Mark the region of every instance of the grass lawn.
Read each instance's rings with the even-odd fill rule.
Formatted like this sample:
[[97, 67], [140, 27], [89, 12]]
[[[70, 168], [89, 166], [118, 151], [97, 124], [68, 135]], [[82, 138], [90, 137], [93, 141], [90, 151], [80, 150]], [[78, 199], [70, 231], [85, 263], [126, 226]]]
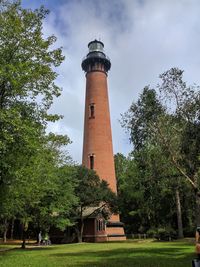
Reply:
[[[77, 244], [57, 245], [37, 247], [29, 247], [25, 250], [20, 249], [18, 245], [8, 246], [0, 245], [0, 266], [3, 267], [70, 267], [76, 266], [97, 267], [156, 267], [183, 267], [192, 266], [190, 261], [195, 257], [194, 250], [194, 244], [186, 240], [182, 241], [164, 242], [154, 242], [149, 240], [141, 241], [128, 240], [124, 242], [104, 243], [87, 243]], [[3, 248], [8, 250], [3, 251]]]

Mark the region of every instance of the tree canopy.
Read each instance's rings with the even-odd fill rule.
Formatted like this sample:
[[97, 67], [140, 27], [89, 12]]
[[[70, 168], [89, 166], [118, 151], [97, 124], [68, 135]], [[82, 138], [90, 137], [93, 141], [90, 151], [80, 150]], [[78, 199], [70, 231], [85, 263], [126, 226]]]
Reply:
[[[57, 76], [56, 68], [61, 64], [64, 59], [61, 47], [56, 48], [56, 38], [54, 35], [45, 37], [42, 31], [43, 21], [49, 12], [43, 6], [36, 10], [26, 9], [23, 8], [20, 1], [8, 1], [0, 0], [0, 23], [1, 27], [0, 36], [0, 198], [1, 202], [0, 209], [0, 219], [2, 223], [4, 231], [4, 237], [6, 237], [7, 226], [10, 220], [17, 219], [22, 223], [24, 231], [24, 239], [30, 222], [37, 221], [35, 228], [39, 229], [43, 227], [48, 227], [53, 223], [63, 228], [63, 219], [66, 225], [69, 224], [69, 212], [76, 201], [74, 194], [74, 186], [69, 178], [71, 175], [69, 170], [71, 162], [68, 155], [63, 153], [63, 147], [70, 143], [69, 137], [58, 135], [51, 133], [47, 133], [47, 124], [49, 121], [53, 122], [63, 117], [57, 114], [50, 114], [49, 111], [54, 98], [61, 94], [61, 89], [56, 85], [55, 80]], [[52, 215], [59, 211], [60, 219]], [[60, 215], [65, 213], [65, 217]]]
[[[133, 164], [131, 181], [135, 184], [134, 180], [138, 178], [140, 184], [144, 182], [144, 188], [138, 188], [138, 194], [141, 196], [145, 190], [145, 197], [149, 196], [146, 191], [150, 185], [154, 191], [150, 192], [148, 203], [155, 198], [155, 202], [149, 210], [158, 212], [158, 207], [154, 206], [159, 204], [160, 208], [167, 211], [166, 200], [162, 203], [162, 199], [166, 194], [166, 199], [171, 197], [171, 202], [174, 206], [175, 213], [170, 214], [171, 206], [168, 212], [156, 218], [154, 225], [158, 223], [157, 227], [167, 227], [167, 224], [174, 228], [178, 227], [180, 238], [182, 235], [182, 219], [188, 228], [194, 227], [194, 217], [196, 217], [196, 223], [199, 225], [199, 145], [199, 106], [200, 95], [198, 86], [188, 86], [183, 80], [183, 71], [177, 68], [172, 68], [159, 76], [161, 81], [154, 90], [149, 87], [145, 87], [137, 102], [134, 102], [126, 113], [122, 117], [121, 124], [129, 134], [131, 143], [133, 144], [132, 157]], [[191, 213], [188, 209], [188, 204], [186, 204], [185, 197], [190, 198], [190, 209], [196, 211]], [[139, 204], [144, 212], [144, 194]], [[172, 223], [174, 215], [178, 216], [176, 224]], [[132, 188], [133, 194], [137, 191], [137, 188]], [[136, 214], [136, 207], [131, 214]], [[181, 206], [185, 208], [182, 215]], [[168, 221], [167, 216], [169, 215], [172, 220]], [[195, 197], [197, 205], [195, 209]], [[160, 220], [163, 215], [164, 221]], [[127, 180], [129, 176], [124, 175]], [[152, 226], [148, 225], [146, 230]], [[157, 189], [159, 194], [155, 193]], [[146, 179], [149, 180], [148, 184]]]

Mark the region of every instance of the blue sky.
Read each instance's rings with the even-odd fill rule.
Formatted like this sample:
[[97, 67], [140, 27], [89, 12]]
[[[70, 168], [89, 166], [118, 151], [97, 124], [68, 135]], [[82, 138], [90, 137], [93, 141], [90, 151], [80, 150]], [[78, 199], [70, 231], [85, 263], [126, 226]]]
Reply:
[[52, 112], [57, 112], [64, 115], [64, 119], [56, 124], [49, 125], [49, 129], [58, 133], [67, 134], [74, 143], [68, 148], [75, 161], [81, 162], [82, 150], [84, 102], [85, 94], [85, 77], [81, 67], [82, 58], [87, 54], [87, 45], [91, 40], [100, 38], [104, 43], [106, 53], [111, 60], [112, 66], [108, 76], [110, 104], [113, 138], [114, 152], [128, 153], [131, 149], [128, 138], [119, 124], [120, 113], [124, 113], [137, 98], [144, 87], [149, 84], [153, 87], [159, 82], [158, 78], [159, 74], [172, 67], [178, 67], [185, 70], [185, 80], [190, 84], [195, 83], [200, 84], [199, 70], [200, 66], [200, 55], [199, 51], [200, 43], [200, 0], [98, 0], [22, 0], [23, 6], [27, 8], [37, 8], [42, 4], [52, 11], [44, 22], [43, 32], [45, 36], [53, 34], [57, 35], [57, 46], [62, 46], [66, 58], [64, 62], [58, 69], [59, 76], [56, 83], [63, 88], [62, 96], [56, 100], [52, 108]]
[[30, 8], [37, 8], [42, 5], [43, 5], [49, 9], [56, 8], [56, 7], [68, 2], [67, 0], [36, 0], [32, 1], [28, 0], [22, 0], [22, 3], [24, 7], [28, 8], [32, 7]]

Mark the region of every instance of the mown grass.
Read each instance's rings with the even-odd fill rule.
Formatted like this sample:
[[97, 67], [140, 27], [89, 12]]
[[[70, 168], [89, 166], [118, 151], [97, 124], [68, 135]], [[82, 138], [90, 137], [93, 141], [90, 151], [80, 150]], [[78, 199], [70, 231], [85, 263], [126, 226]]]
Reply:
[[191, 266], [191, 260], [195, 257], [194, 250], [194, 244], [187, 241], [177, 242], [161, 242], [145, 241], [141, 242], [129, 240], [125, 242], [105, 243], [89, 243], [48, 246], [29, 248], [23, 250], [18, 247], [10, 247], [10, 250], [5, 251], [1, 251], [1, 244], [0, 247], [0, 266], [5, 267], [74, 267], [80, 267], [84, 266], [89, 267], [136, 267], [184, 267]]

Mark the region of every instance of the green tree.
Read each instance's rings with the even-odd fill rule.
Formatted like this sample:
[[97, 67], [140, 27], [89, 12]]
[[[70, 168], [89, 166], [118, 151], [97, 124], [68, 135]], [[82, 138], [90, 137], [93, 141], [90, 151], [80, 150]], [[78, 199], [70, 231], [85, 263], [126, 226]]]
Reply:
[[[52, 166], [52, 161], [44, 162], [42, 163], [46, 163], [43, 170], [48, 169], [45, 173], [48, 173], [51, 168], [51, 176], [46, 179], [44, 187], [42, 183], [39, 187], [43, 187], [41, 191], [41, 195], [39, 200], [39, 204], [34, 206], [31, 212], [33, 214], [32, 219], [32, 224], [38, 235], [39, 231], [45, 232], [49, 232], [49, 229], [53, 226], [54, 229], [57, 228], [61, 230], [65, 230], [67, 226], [71, 226], [73, 222], [72, 222], [70, 217], [75, 205], [77, 205], [78, 199], [75, 195], [74, 191], [76, 186], [76, 182], [72, 179], [74, 174], [75, 168], [73, 165], [64, 165], [61, 167], [54, 167], [48, 165], [51, 164]], [[43, 177], [42, 172], [39, 176]]]
[[126, 175], [129, 162], [129, 158], [128, 160], [123, 154], [119, 153], [118, 153], [114, 155], [115, 169], [116, 178], [117, 182], [117, 190], [119, 197], [121, 194], [121, 188], [123, 187], [125, 179], [126, 179]]
[[55, 85], [54, 81], [57, 75], [53, 68], [60, 65], [64, 58], [60, 48], [56, 49], [50, 49], [56, 40], [55, 36], [44, 38], [42, 32], [42, 21], [49, 12], [42, 7], [35, 11], [23, 9], [19, 1], [10, 2], [1, 0], [0, 19], [1, 30], [0, 35], [0, 178], [1, 188], [14, 178], [16, 167], [15, 160], [20, 154], [29, 155], [34, 149], [34, 142], [38, 142], [41, 132], [45, 130], [46, 122], [59, 119], [59, 115], [52, 115], [48, 114], [48, 110], [54, 98], [60, 95], [60, 88]]
[[[187, 86], [183, 79], [183, 71], [177, 68], [173, 68], [168, 71], [160, 75], [161, 83], [158, 85], [159, 93], [157, 97], [155, 89], [154, 94], [157, 98], [158, 105], [159, 109], [151, 109], [151, 105], [142, 105], [139, 101], [135, 104], [132, 105], [133, 109], [130, 109], [123, 119], [123, 126], [129, 130], [133, 144], [134, 142], [139, 143], [139, 148], [135, 146], [136, 150], [140, 150], [140, 147], [146, 147], [145, 143], [140, 141], [137, 135], [141, 131], [141, 140], [145, 140], [146, 144], [150, 144], [160, 149], [165, 158], [165, 161], [170, 168], [165, 168], [165, 164], [162, 164], [165, 169], [163, 175], [171, 180], [170, 185], [174, 190], [174, 197], [176, 201], [178, 219], [179, 231], [181, 226], [180, 217], [181, 219], [180, 200], [182, 194], [182, 200], [184, 199], [183, 194], [187, 196], [188, 185], [191, 185], [190, 189], [195, 193], [197, 206], [195, 212], [197, 224], [200, 224], [199, 205], [200, 202], [199, 193], [199, 112], [200, 98], [198, 86]], [[149, 109], [153, 112], [155, 111], [154, 116], [150, 116], [150, 120], [145, 114], [150, 114]], [[159, 153], [156, 161], [160, 162], [160, 156]], [[143, 112], [144, 106], [147, 113]], [[140, 109], [136, 106], [140, 104]], [[149, 134], [145, 136], [143, 132]], [[181, 230], [178, 235], [181, 236]], [[160, 113], [156, 111], [160, 109]], [[191, 205], [194, 201], [190, 201]], [[142, 99], [140, 96], [140, 102]]]
[[199, 124], [200, 97], [199, 86], [188, 86], [183, 80], [183, 71], [177, 68], [173, 68], [168, 71], [160, 75], [161, 81], [159, 88], [162, 101], [166, 108], [166, 115], [161, 117], [158, 122], [152, 128], [159, 142], [163, 149], [163, 151], [169, 158], [173, 165], [194, 191], [196, 198], [196, 221], [197, 225], [200, 225], [200, 199], [199, 176], [199, 168], [200, 164], [199, 157], [200, 150], [199, 143]]
[[[74, 194], [74, 185], [72, 180], [73, 166], [70, 165], [70, 159], [61, 153], [60, 149], [63, 149], [63, 144], [68, 145], [69, 139], [62, 136], [56, 136], [51, 134], [48, 136], [44, 136], [44, 144], [38, 148], [37, 154], [32, 155], [26, 163], [26, 166], [23, 165], [18, 168], [18, 172], [16, 178], [9, 187], [2, 205], [7, 212], [2, 213], [7, 221], [12, 218], [16, 218], [21, 221], [23, 228], [23, 247], [25, 247], [25, 241], [30, 223], [35, 225], [32, 227], [38, 230], [43, 230], [47, 231], [52, 225], [62, 229], [67, 226], [70, 222], [69, 214], [73, 206], [76, 202], [76, 198]], [[7, 213], [11, 208], [11, 213]]]
[[[94, 170], [87, 169], [86, 167], [78, 166], [75, 175], [75, 180], [77, 183], [75, 190], [75, 194], [78, 199], [78, 203], [72, 215], [73, 219], [74, 217], [75, 228], [78, 238], [78, 242], [82, 242], [83, 233], [84, 229], [84, 223], [85, 219], [89, 218], [93, 213], [97, 214], [101, 212], [105, 218], [109, 218], [112, 212], [117, 212], [117, 199], [115, 193], [112, 192], [105, 180], [101, 180]], [[87, 211], [92, 207], [92, 211], [88, 213]]]
[[[141, 179], [151, 183], [151, 189], [149, 193], [144, 191], [147, 197], [150, 193], [151, 199], [147, 200], [150, 205], [152, 199], [155, 204], [154, 210], [157, 215], [159, 214], [159, 209], [163, 207], [158, 207], [159, 199], [154, 197], [157, 195], [162, 199], [166, 198], [164, 192], [169, 193], [169, 188], [174, 191], [174, 198], [177, 204], [176, 206], [178, 227], [179, 231], [179, 237], [183, 237], [182, 223], [182, 219], [179, 193], [177, 179], [171, 179], [169, 184], [169, 178], [180, 176], [165, 154], [163, 155], [162, 147], [158, 141], [152, 129], [166, 113], [166, 108], [159, 99], [155, 90], [145, 87], [137, 102], [138, 103], [133, 103], [128, 111], [122, 118], [122, 126], [126, 127], [130, 134], [130, 139], [134, 146], [134, 151], [133, 153], [134, 159], [137, 163], [136, 166], [142, 170]], [[164, 222], [154, 216], [154, 221], [152, 217], [150, 221], [159, 222], [163, 227]], [[156, 186], [159, 194], [155, 194]], [[173, 202], [173, 196], [171, 193], [171, 201]], [[154, 211], [148, 210], [152, 213]]]
[[150, 140], [152, 136], [151, 128], [149, 127], [151, 123], [157, 120], [160, 115], [164, 113], [164, 109], [160, 102], [154, 89], [150, 89], [149, 86], [146, 86], [140, 96], [136, 103], [133, 102], [128, 111], [123, 114], [121, 118], [121, 124], [130, 135], [130, 140], [134, 147], [134, 150], [139, 150], [145, 146]]
[[[0, 23], [1, 27], [0, 36], [0, 198], [1, 202], [0, 209], [1, 219], [6, 226], [9, 219], [20, 218], [23, 223], [25, 231], [27, 230], [29, 222], [34, 220], [32, 211], [39, 205], [42, 211], [42, 197], [46, 197], [46, 195], [51, 186], [58, 191], [56, 172], [64, 163], [64, 157], [59, 148], [64, 144], [70, 143], [68, 137], [51, 135], [45, 136], [47, 121], [57, 121], [61, 116], [54, 114], [49, 114], [49, 110], [54, 98], [60, 96], [61, 90], [54, 82], [58, 74], [54, 71], [61, 63], [64, 59], [61, 48], [52, 48], [57, 40], [55, 36], [44, 37], [42, 31], [42, 23], [48, 12], [44, 7], [34, 10], [26, 9], [22, 8], [20, 1], [8, 1], [0, 0]], [[48, 210], [47, 214], [58, 206], [59, 201], [54, 201], [54, 208]], [[72, 192], [69, 189], [69, 196]], [[67, 205], [65, 211], [67, 214]]]
[[167, 166], [167, 162], [162, 152], [158, 147], [153, 146], [149, 146], [142, 149], [131, 157], [130, 156], [126, 159], [127, 165], [124, 175], [123, 180], [120, 180], [119, 186], [120, 190], [119, 199], [121, 216], [126, 228], [126, 233], [146, 233], [149, 229], [168, 228], [175, 228], [176, 226], [174, 220], [176, 214], [175, 199], [175, 195], [171, 180], [169, 178], [167, 173], [171, 174], [173, 172], [169, 171], [170, 165]]

